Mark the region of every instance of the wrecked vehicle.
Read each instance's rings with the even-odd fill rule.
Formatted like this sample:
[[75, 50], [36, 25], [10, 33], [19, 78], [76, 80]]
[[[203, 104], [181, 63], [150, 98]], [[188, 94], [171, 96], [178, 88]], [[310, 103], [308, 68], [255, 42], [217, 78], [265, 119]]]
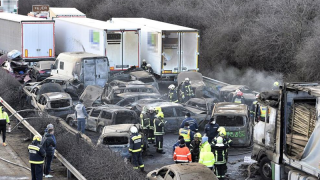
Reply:
[[30, 69], [29, 73], [30, 77], [35, 79], [36, 83], [37, 82], [49, 77], [51, 74], [51, 67], [54, 62], [55, 61], [38, 61], [40, 62], [35, 62], [31, 68]]
[[21, 83], [30, 81], [31, 80], [28, 74], [29, 72], [29, 70], [28, 63], [24, 61], [21, 57], [21, 52], [16, 50], [13, 50], [8, 53], [1, 56], [0, 59], [0, 65], [9, 73], [13, 76]]
[[165, 166], [157, 170], [152, 171], [147, 174], [146, 179], [151, 180], [196, 180], [194, 179], [201, 180], [218, 180], [218, 179], [211, 169], [201, 164], [197, 163], [183, 163], [181, 164], [174, 164]]
[[132, 103], [131, 106], [131, 110], [134, 110], [137, 114], [139, 117], [142, 110], [143, 107], [149, 104], [160, 102], [168, 102], [168, 101], [161, 99], [148, 98], [144, 98]]
[[27, 100], [34, 108], [38, 110], [39, 115], [43, 115], [43, 112], [47, 113], [50, 115], [62, 118], [64, 119], [68, 114], [73, 113], [74, 113], [74, 110], [71, 96], [67, 93], [65, 93], [59, 84], [52, 83], [48, 83], [34, 88], [30, 91], [25, 90], [26, 94], [28, 95]]
[[138, 92], [130, 92], [126, 93], [118, 94], [117, 97], [121, 99], [116, 105], [117, 105], [131, 109], [131, 108], [133, 104], [134, 103], [139, 100], [151, 98], [154, 99], [161, 99], [162, 97], [162, 96], [156, 93], [152, 93]]
[[219, 98], [221, 102], [232, 102], [234, 95], [235, 97], [236, 91], [238, 88], [243, 94], [243, 96], [245, 100], [246, 105], [251, 106], [254, 100], [255, 102], [256, 98], [256, 94], [258, 94], [258, 92], [253, 91], [248, 87], [244, 85], [227, 85], [229, 86], [225, 86], [221, 87], [219, 95]]
[[319, 152], [320, 144], [319, 115], [320, 83], [285, 83], [276, 96], [276, 91], [263, 92], [259, 95], [258, 102], [268, 108], [265, 122], [260, 121], [254, 126], [253, 148], [251, 158], [259, 162], [260, 170], [260, 174], [264, 180], [279, 179], [298, 180], [303, 179], [314, 180], [319, 179], [320, 170], [319, 163], [320, 156]]
[[109, 104], [115, 104], [119, 102], [119, 101], [123, 99], [123, 97], [119, 97], [120, 94], [127, 93], [145, 93], [156, 94], [160, 95], [159, 91], [154, 87], [155, 86], [145, 84], [141, 84], [140, 81], [130, 82], [131, 83], [127, 82], [127, 83], [117, 81], [113, 81], [109, 83], [107, 83], [105, 84], [103, 92], [101, 97], [101, 101], [104, 103]]
[[[138, 117], [134, 111], [119, 106], [113, 105], [102, 105], [104, 106], [92, 107], [87, 107], [86, 109], [89, 117], [86, 120], [86, 129], [92, 131], [96, 132], [100, 134], [102, 133], [105, 126], [117, 124], [139, 124], [139, 120]], [[75, 115], [76, 114], [69, 114], [66, 119], [67, 123], [71, 126], [77, 126], [77, 121]]]
[[147, 139], [146, 138], [142, 132], [142, 128], [140, 124], [117, 124], [119, 125], [115, 125], [105, 126], [98, 140], [97, 145], [100, 146], [104, 146], [111, 149], [112, 151], [120, 153], [121, 157], [128, 159], [131, 159], [131, 153], [129, 152], [130, 142], [130, 138], [132, 134], [130, 131], [131, 126], [136, 126], [138, 130], [139, 134], [143, 137], [141, 139], [143, 140], [142, 144], [144, 145], [142, 149], [145, 152], [148, 145], [147, 143]]
[[179, 129], [182, 122], [185, 118], [186, 113], [190, 113], [192, 118], [196, 120], [198, 124], [202, 124], [204, 122], [209, 120], [210, 119], [210, 115], [206, 114], [206, 112], [193, 108], [189, 107], [185, 107], [182, 105], [177, 103], [167, 102], [156, 102], [158, 103], [147, 104], [146, 107], [148, 109], [152, 107], [153, 108], [160, 107], [164, 115], [164, 121], [166, 121], [165, 128], [165, 132], [178, 132]]
[[184, 105], [190, 107], [191, 107], [204, 111], [206, 111], [207, 114], [212, 114], [212, 111], [214, 107], [214, 103], [218, 103], [219, 102], [218, 99], [214, 98], [192, 98], [188, 100]]
[[254, 123], [249, 116], [249, 110], [247, 105], [227, 102], [219, 102], [221, 103], [216, 103], [212, 113], [212, 117], [215, 119], [216, 123], [225, 128], [227, 132], [227, 136], [232, 140], [231, 146], [249, 146], [251, 143], [253, 132], [253, 127]]

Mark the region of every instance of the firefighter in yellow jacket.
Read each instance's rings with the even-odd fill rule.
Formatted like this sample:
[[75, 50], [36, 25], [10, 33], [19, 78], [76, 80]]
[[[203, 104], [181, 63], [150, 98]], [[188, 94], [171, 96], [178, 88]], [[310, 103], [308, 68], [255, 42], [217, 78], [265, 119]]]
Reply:
[[2, 134], [3, 146], [7, 146], [5, 142], [6, 138], [6, 124], [9, 124], [10, 128], [11, 128], [10, 120], [8, 115], [4, 108], [0, 106], [0, 131]]

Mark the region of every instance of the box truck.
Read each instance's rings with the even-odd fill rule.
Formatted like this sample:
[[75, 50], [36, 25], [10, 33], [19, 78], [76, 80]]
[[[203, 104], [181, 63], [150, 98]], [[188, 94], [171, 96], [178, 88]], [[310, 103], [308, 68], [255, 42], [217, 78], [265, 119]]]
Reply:
[[114, 24], [137, 25], [141, 28], [141, 34], [140, 38], [141, 44], [141, 55], [140, 62], [144, 59], [153, 67], [154, 73], [163, 78], [166, 77], [175, 77], [179, 72], [186, 71], [198, 71], [199, 39], [199, 33], [197, 29], [190, 28], [143, 18], [113, 18], [108, 22], [113, 22]]
[[54, 59], [55, 55], [55, 41], [54, 39], [55, 31], [54, 27], [55, 25], [54, 21], [14, 14], [6, 13], [0, 13], [0, 54], [4, 54], [9, 52], [15, 50], [21, 51], [21, 57], [26, 61], [34, 61]]
[[86, 18], [86, 15], [77, 9], [75, 8], [66, 8], [50, 7], [49, 10], [49, 19], [62, 18]]
[[127, 69], [132, 66], [139, 66], [140, 43], [139, 39], [140, 29], [135, 25], [120, 25], [109, 22], [101, 21], [88, 18], [55, 18], [56, 26], [56, 35], [57, 53], [66, 52], [78, 52], [82, 51], [108, 57], [110, 65], [110, 72], [122, 71]]

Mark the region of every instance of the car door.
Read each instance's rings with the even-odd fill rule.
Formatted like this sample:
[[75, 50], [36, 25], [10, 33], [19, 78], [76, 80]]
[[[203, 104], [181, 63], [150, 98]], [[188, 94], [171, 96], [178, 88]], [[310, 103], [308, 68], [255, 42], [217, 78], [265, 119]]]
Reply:
[[179, 128], [180, 125], [178, 120], [174, 111], [174, 108], [172, 107], [164, 107], [163, 106], [162, 111], [164, 114], [164, 120], [166, 121], [165, 128], [165, 132], [176, 132]]
[[100, 114], [101, 110], [99, 109], [94, 109], [96, 108], [92, 109], [91, 114], [89, 116], [88, 121], [87, 119], [86, 129], [93, 131], [96, 131], [97, 129], [98, 121]]

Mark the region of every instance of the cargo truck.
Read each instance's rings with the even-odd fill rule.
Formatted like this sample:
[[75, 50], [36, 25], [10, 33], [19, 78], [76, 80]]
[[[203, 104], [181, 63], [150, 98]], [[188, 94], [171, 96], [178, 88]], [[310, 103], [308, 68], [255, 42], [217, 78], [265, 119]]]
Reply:
[[113, 18], [108, 22], [113, 22], [116, 24], [120, 24], [131, 25], [129, 24], [138, 25], [141, 29], [141, 34], [140, 38], [141, 44], [141, 56], [140, 61], [145, 59], [149, 65], [150, 63], [155, 73], [159, 78], [166, 78], [171, 79], [176, 76], [179, 72], [186, 71], [198, 71], [199, 39], [199, 33], [197, 29], [190, 28], [176, 25], [153, 20], [144, 18]]
[[108, 57], [110, 65], [110, 73], [126, 70], [132, 66], [139, 66], [140, 42], [139, 40], [140, 28], [134, 25], [118, 25], [114, 23], [107, 22], [86, 18], [55, 18], [56, 26], [56, 35], [57, 53], [66, 52], [78, 52], [82, 51]]
[[[319, 104], [320, 96], [320, 84], [316, 83], [285, 83], [280, 91], [261, 92], [258, 99], [258, 104], [263, 105], [267, 107], [266, 120], [257, 122], [254, 127], [253, 148], [251, 158], [258, 161], [260, 168], [260, 173], [263, 180], [315, 180], [320, 178], [320, 125], [319, 118], [320, 108]], [[255, 112], [259, 109], [258, 105]]]
[[75, 8], [64, 8], [50, 7], [49, 10], [49, 19], [62, 18], [86, 18], [86, 15], [77, 9]]
[[55, 34], [55, 30], [54, 28], [55, 24], [54, 21], [14, 14], [6, 13], [0, 13], [0, 54], [4, 54], [9, 52], [15, 50], [21, 51], [21, 57], [26, 61], [30, 61], [49, 60], [54, 59], [55, 55], [55, 42], [54, 38]]

